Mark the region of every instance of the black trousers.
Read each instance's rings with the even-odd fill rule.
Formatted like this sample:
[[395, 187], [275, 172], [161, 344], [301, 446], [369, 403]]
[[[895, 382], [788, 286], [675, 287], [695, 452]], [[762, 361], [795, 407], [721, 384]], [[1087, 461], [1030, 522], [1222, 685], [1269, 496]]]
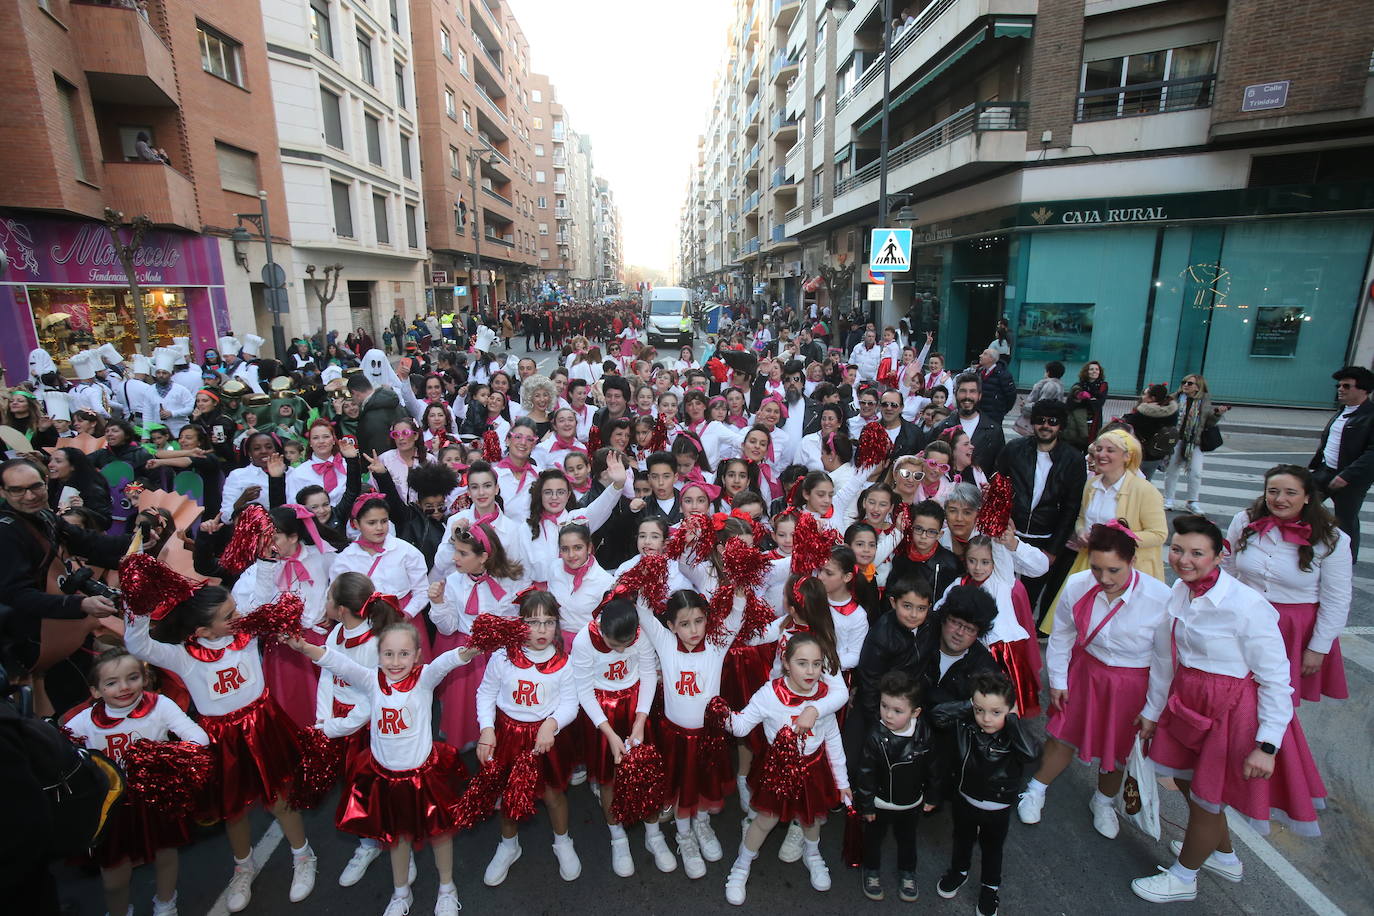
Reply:
[[955, 795], [952, 812], [954, 826], [951, 870], [966, 873], [970, 870], [973, 846], [976, 840], [981, 852], [981, 884], [992, 887], [1000, 887], [1002, 876], [1003, 850], [1009, 827], [1012, 807], [992, 811], [984, 810], [971, 805], [960, 795]]
[[1063, 546], [1045, 576], [1021, 579], [1037, 623], [1041, 622], [1050, 609], [1077, 558], [1077, 552]]
[[1339, 526], [1351, 539], [1352, 558], [1357, 562], [1360, 543], [1360, 535], [1359, 512], [1370, 488], [1348, 487], [1328, 492], [1333, 504], [1333, 511]]
[[865, 820], [863, 830], [864, 852], [864, 869], [877, 871], [881, 868], [882, 846], [886, 833], [891, 829], [897, 844], [897, 868], [899, 872], [915, 871], [917, 864], [917, 834], [921, 810], [919, 806], [903, 811], [877, 809], [874, 821]]

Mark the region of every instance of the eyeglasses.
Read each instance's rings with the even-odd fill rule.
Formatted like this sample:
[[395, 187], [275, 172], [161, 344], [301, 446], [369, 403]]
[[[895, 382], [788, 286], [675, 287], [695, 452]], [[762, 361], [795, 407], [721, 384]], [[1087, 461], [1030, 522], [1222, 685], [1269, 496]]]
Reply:
[[941, 529], [937, 528], [925, 528], [914, 526], [910, 530], [912, 535], [920, 535], [933, 538], [938, 537], [941, 533]]
[[524, 618], [527, 624], [531, 630], [538, 629], [552, 629], [556, 627], [558, 623], [557, 619], [545, 618]]
[[955, 632], [970, 635], [976, 635], [978, 631], [978, 627], [961, 620], [954, 618], [946, 618], [945, 625]]
[[395, 430], [390, 433], [390, 437], [393, 439], [402, 439], [414, 437], [416, 435], [414, 431], [409, 429], [404, 429], [400, 430]]
[[919, 481], [924, 479], [925, 475], [925, 471], [919, 471], [904, 467], [896, 470], [894, 474], [906, 480], [914, 480]]
[[926, 466], [937, 474], [942, 474], [949, 469], [949, 464], [945, 463], [937, 462], [927, 459]]
[[883, 401], [881, 405], [883, 408], [898, 409], [902, 406], [901, 403], [897, 402]]
[[511, 435], [508, 439], [509, 443], [522, 444], [534, 444], [536, 440], [535, 437], [526, 435], [520, 436]]
[[1197, 384], [1194, 380], [1186, 380], [1181, 383], [1182, 386], [1196, 386]]
[[543, 496], [551, 498], [567, 498], [570, 492], [566, 489], [544, 489]]
[[13, 498], [17, 498], [27, 495], [32, 495], [36, 496], [47, 490], [47, 482], [41, 481], [25, 487], [14, 487], [6, 486], [2, 488], [6, 495]]
[[1057, 418], [1051, 417], [1042, 417], [1033, 421], [1034, 425], [1052, 426], [1057, 427], [1061, 425], [1061, 421]]
[[1357, 387], [1353, 382], [1340, 382], [1335, 386], [1339, 389], [1344, 390], [1349, 389], [1353, 389]]

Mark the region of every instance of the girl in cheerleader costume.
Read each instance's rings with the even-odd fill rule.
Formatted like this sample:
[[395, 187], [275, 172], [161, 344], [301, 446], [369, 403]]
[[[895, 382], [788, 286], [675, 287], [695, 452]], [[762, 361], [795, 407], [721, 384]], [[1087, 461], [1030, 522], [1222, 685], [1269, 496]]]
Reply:
[[830, 559], [817, 571], [816, 577], [825, 588], [833, 620], [837, 652], [841, 669], [848, 684], [849, 673], [857, 663], [869, 626], [869, 615], [856, 596], [855, 578], [862, 574], [854, 551], [849, 546], [838, 546], [832, 549]]
[[745, 434], [741, 448], [743, 458], [756, 469], [760, 487], [759, 492], [770, 500], [783, 496], [783, 489], [777, 477], [777, 471], [770, 457], [775, 453], [770, 431], [764, 426], [754, 426]]
[[[436, 650], [467, 646], [475, 616], [485, 613], [507, 616], [515, 616], [515, 595], [526, 584], [526, 573], [522, 564], [509, 558], [491, 525], [460, 522], [454, 531], [451, 542], [456, 570], [445, 579], [429, 585], [430, 617], [439, 634], [435, 640]], [[472, 715], [478, 688], [485, 670], [485, 662], [478, 659], [452, 674], [441, 693], [442, 709], [439, 727], [446, 741], [462, 750], [477, 741], [479, 729]]]
[[445, 536], [436, 553], [432, 574], [437, 581], [455, 570], [452, 536], [461, 523], [489, 525], [496, 534], [511, 563], [527, 564], [524, 545], [529, 543], [528, 530], [523, 522], [504, 513], [496, 470], [484, 460], [470, 464], [467, 473], [468, 494], [473, 505], [456, 513], [447, 519]]
[[506, 439], [507, 455], [495, 464], [503, 507], [506, 513], [517, 519], [528, 516], [531, 486], [538, 474], [539, 466], [530, 457], [540, 437], [535, 422], [526, 418], [520, 418], [512, 423]]
[[[185, 684], [215, 753], [218, 794], [204, 814], [223, 820], [236, 866], [227, 891], [228, 912], [239, 912], [248, 906], [260, 863], [253, 861], [248, 809], [256, 801], [269, 806], [291, 847], [294, 867], [289, 899], [299, 903], [313, 891], [317, 861], [306, 837], [300, 813], [288, 807], [285, 793], [300, 760], [298, 730], [266, 687], [257, 639], [234, 630], [238, 606], [230, 592], [219, 586], [192, 583], [160, 563], [148, 570], [146, 586], [123, 585], [129, 606], [147, 610], [147, 615], [127, 617], [124, 641], [129, 652], [141, 660], [176, 673]], [[149, 633], [152, 621], [157, 621], [156, 634]]]
[[[559, 608], [556, 599], [547, 591], [531, 590], [520, 599], [519, 614], [529, 625], [529, 636], [521, 652], [494, 653], [489, 659], [477, 696], [477, 716], [481, 729], [477, 749], [478, 762], [484, 765], [492, 758], [505, 771], [523, 754], [535, 754], [538, 776], [535, 792], [542, 795], [554, 835], [553, 850], [559, 866], [559, 875], [566, 881], [573, 881], [581, 874], [581, 864], [568, 831], [569, 819], [566, 791], [573, 766], [569, 746], [573, 733], [569, 728], [578, 714], [578, 699], [572, 671], [559, 628]], [[501, 841], [483, 876], [486, 886], [497, 886], [504, 882], [512, 865], [521, 855], [517, 822], [503, 815], [501, 823]]]
[[843, 530], [843, 516], [837, 512], [833, 500], [835, 489], [832, 479], [826, 471], [811, 471], [806, 474], [796, 488], [792, 502], [794, 506], [814, 516], [821, 527], [830, 529], [838, 532]]
[[524, 551], [531, 578], [536, 581], [550, 581], [560, 553], [559, 534], [562, 527], [572, 522], [584, 523], [591, 531], [597, 531], [607, 522], [618, 503], [628, 473], [618, 454], [610, 453], [607, 457], [607, 468], [611, 484], [585, 509], [578, 509], [574, 500], [571, 483], [562, 469], [552, 468], [541, 471], [532, 486], [525, 535], [528, 545]]
[[711, 484], [698, 481], [691, 481], [684, 485], [679, 492], [679, 502], [684, 519], [692, 515], [705, 515], [711, 513], [714, 501], [719, 498], [720, 489]]
[[[624, 599], [612, 599], [575, 639], [570, 656], [582, 715], [576, 719], [586, 756], [588, 775], [598, 790], [603, 813], [611, 835], [611, 856], [614, 873], [623, 878], [633, 875], [634, 867], [625, 826], [612, 820], [615, 768], [627, 749], [644, 742], [646, 723], [657, 688], [656, 658], [650, 640], [641, 633], [634, 604]], [[656, 818], [645, 822], [645, 844], [660, 871], [672, 872], [677, 862], [667, 845]]]
[[735, 905], [743, 905], [750, 868], [768, 834], [782, 820], [800, 825], [804, 838], [802, 855], [813, 889], [826, 892], [831, 886], [829, 871], [819, 851], [819, 831], [829, 811], [841, 802], [852, 803], [839, 727], [833, 712], [818, 717], [816, 703], [824, 699], [830, 690], [823, 674], [836, 672], [839, 663], [832, 647], [827, 655], [816, 636], [801, 633], [790, 639], [783, 654], [783, 675], [758, 690], [745, 708], [732, 717], [732, 729], [737, 736], [745, 736], [761, 723], [770, 744], [784, 725], [795, 731], [802, 755], [801, 792], [796, 799], [781, 798], [761, 779], [773, 749], [756, 759], [749, 777], [753, 809], [757, 812], [746, 831], [726, 882], [726, 900]]
[[548, 575], [548, 590], [559, 604], [561, 629], [565, 650], [570, 650], [573, 638], [589, 624], [605, 593], [615, 585], [614, 578], [596, 560], [593, 554], [590, 527], [579, 522], [563, 524], [557, 538], [559, 558]]
[[[360, 495], [353, 508], [353, 521], [359, 531], [360, 537], [335, 557], [332, 574], [336, 576], [343, 572], [359, 572], [369, 577], [378, 591], [396, 596], [399, 607], [412, 622], [417, 619], [427, 604], [428, 582], [426, 564], [422, 553], [414, 546], [400, 539], [391, 529], [389, 511], [384, 495], [375, 491]], [[423, 648], [430, 644], [424, 627], [418, 627]]]
[[724, 505], [732, 505], [735, 498], [741, 493], [747, 491], [759, 493], [759, 474], [757, 466], [743, 458], [735, 457], [722, 460], [717, 469], [716, 481], [721, 487], [721, 498]]
[[883, 612], [881, 604], [881, 590], [876, 580], [879, 566], [888, 562], [896, 545], [896, 534], [890, 533], [880, 538], [870, 525], [860, 522], [849, 525], [844, 532], [845, 545], [854, 552], [858, 571], [852, 583], [855, 598], [864, 609], [868, 617], [871, 626]]
[[[210, 737], [170, 700], [145, 689], [146, 671], [142, 662], [120, 647], [103, 651], [88, 672], [92, 701], [66, 720], [65, 726], [89, 748], [104, 753], [120, 765], [126, 748], [136, 740], [167, 741], [171, 732], [180, 740], [208, 746]], [[178, 848], [191, 842], [189, 818], [151, 809], [146, 804], [131, 796], [117, 811], [94, 853], [100, 868], [108, 914], [134, 914], [129, 898], [133, 865], [152, 861], [156, 874], [156, 892], [153, 902], [154, 916], [177, 916]]]
[[563, 468], [567, 476], [572, 492], [571, 505], [575, 505], [584, 511], [605, 488], [596, 486], [591, 473], [591, 458], [583, 452], [568, 452], [563, 458]]
[[765, 600], [771, 608], [784, 608], [784, 589], [791, 572], [793, 541], [799, 512], [795, 509], [785, 509], [772, 518], [772, 536], [774, 547], [769, 556], [770, 564], [770, 571], [765, 593]]
[[[613, 573], [613, 578], [617, 580], [638, 565], [643, 556], [662, 554], [669, 534], [669, 526], [666, 520], [658, 514], [639, 520], [637, 527], [636, 542], [638, 553], [620, 565]], [[691, 587], [691, 583], [682, 573], [677, 560], [667, 559], [669, 592]]]
[[[257, 560], [244, 571], [231, 591], [237, 604], [248, 614], [265, 604], [274, 603], [286, 594], [296, 594], [303, 600], [301, 623], [308, 633], [307, 640], [318, 645], [324, 640], [327, 593], [336, 548], [347, 545], [346, 539], [326, 527], [320, 527], [309, 510], [297, 503], [272, 508], [273, 538], [271, 556]], [[264, 647], [263, 670], [266, 683], [276, 701], [299, 727], [310, 727], [316, 720], [314, 713], [318, 671], [298, 656], [273, 644]]]
[[[351, 764], [335, 825], [341, 830], [372, 839], [389, 848], [394, 891], [382, 916], [406, 916], [414, 900], [409, 872], [413, 847], [432, 845], [439, 884], [434, 916], [456, 916], [461, 909], [453, 879], [452, 829], [462, 784], [468, 773], [455, 748], [433, 740], [431, 718], [434, 691], [450, 672], [471, 660], [478, 650], [466, 647], [445, 652], [425, 664], [415, 626], [403, 621], [386, 626], [376, 638], [378, 666], [365, 667], [331, 646], [316, 646], [296, 638], [285, 642], [367, 697], [369, 729], [368, 746], [360, 749]], [[330, 719], [321, 728], [325, 735], [336, 739], [361, 726], [346, 719]]]

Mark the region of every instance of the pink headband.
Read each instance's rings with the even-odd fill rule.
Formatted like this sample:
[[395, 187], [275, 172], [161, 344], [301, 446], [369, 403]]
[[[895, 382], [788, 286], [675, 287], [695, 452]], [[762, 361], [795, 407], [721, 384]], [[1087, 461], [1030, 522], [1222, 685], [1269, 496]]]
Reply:
[[480, 524], [474, 524], [467, 529], [472, 538], [481, 545], [485, 554], [490, 554], [492, 549], [490, 541], [485, 532]]
[[775, 394], [770, 394], [761, 401], [760, 407], [764, 404], [771, 402], [776, 403], [779, 407], [781, 418], [786, 421], [788, 414], [788, 409], [782, 398]]
[[321, 553], [329, 552], [322, 540], [313, 513], [301, 504], [285, 504], [285, 508], [291, 509], [297, 519], [303, 522], [314, 544]]
[[385, 502], [385, 495], [377, 491], [369, 491], [360, 494], [355, 501], [350, 514], [350, 518], [355, 522], [361, 513], [371, 502], [379, 500]]
[[1120, 531], [1135, 541], [1139, 541], [1139, 536], [1133, 531], [1119, 520], [1113, 520], [1103, 524], [1104, 527]]

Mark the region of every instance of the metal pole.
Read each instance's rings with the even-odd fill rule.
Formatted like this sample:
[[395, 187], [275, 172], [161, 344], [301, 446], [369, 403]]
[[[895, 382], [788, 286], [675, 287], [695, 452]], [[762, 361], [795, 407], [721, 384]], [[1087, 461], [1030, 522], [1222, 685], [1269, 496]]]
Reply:
[[476, 164], [478, 158], [475, 150], [469, 150], [468, 155], [470, 170], [470, 185], [472, 197], [472, 226], [474, 242], [474, 253], [475, 263], [474, 274], [471, 278], [474, 292], [474, 301], [473, 315], [480, 325], [483, 321], [481, 309], [481, 266], [480, 243], [481, 234], [480, 219], [480, 207], [477, 200]]
[[[284, 332], [281, 324], [280, 303], [276, 289], [268, 289], [273, 320], [273, 345], [278, 359], [284, 359], [286, 352]], [[276, 274], [272, 269], [274, 263], [270, 231], [268, 197], [266, 190], [259, 190], [258, 195], [260, 201], [266, 263], [271, 274]], [[285, 296], [285, 289], [283, 288], [280, 295]]]
[[[879, 228], [887, 228], [889, 220], [888, 193], [889, 111], [891, 97], [890, 86], [890, 68], [892, 49], [893, 0], [883, 0], [883, 23], [884, 47], [882, 69], [882, 82], [883, 88], [881, 114], [880, 141], [879, 202]], [[884, 277], [882, 307], [878, 328], [887, 324], [897, 325], [890, 317], [894, 307], [894, 274], [889, 272]]]

